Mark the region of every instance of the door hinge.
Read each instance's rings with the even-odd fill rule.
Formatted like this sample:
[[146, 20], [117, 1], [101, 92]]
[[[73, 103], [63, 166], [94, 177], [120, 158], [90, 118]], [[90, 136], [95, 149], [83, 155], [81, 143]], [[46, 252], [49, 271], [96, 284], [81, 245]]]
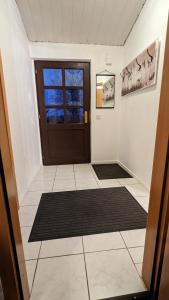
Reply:
[[39, 120], [41, 119], [40, 113], [38, 116]]
[[35, 69], [35, 74], [37, 74], [37, 69]]

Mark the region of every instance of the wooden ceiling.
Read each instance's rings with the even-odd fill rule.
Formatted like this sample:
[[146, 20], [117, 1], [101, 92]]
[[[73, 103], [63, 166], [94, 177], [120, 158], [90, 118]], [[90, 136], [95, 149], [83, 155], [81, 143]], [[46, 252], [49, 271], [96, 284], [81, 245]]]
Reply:
[[68, 43], [110, 45], [119, 46], [124, 44], [144, 5], [147, 0], [16, 0], [28, 37], [30, 41], [50, 42], [61, 43]]

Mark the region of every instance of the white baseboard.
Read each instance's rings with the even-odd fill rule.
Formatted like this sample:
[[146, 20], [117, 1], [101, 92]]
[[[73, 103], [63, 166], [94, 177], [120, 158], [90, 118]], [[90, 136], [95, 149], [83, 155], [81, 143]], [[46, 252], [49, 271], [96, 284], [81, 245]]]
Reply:
[[139, 177], [135, 174], [122, 163], [119, 161], [116, 162], [124, 169], [134, 178], [148, 190], [150, 190], [150, 187], [146, 186]]
[[42, 164], [39, 164], [39, 166], [37, 166], [36, 170], [34, 172], [27, 183], [27, 185], [24, 192], [23, 192], [21, 196], [20, 194], [19, 200], [19, 204], [20, 206], [25, 196], [28, 191], [31, 184], [32, 180], [34, 180], [34, 179], [40, 170], [42, 166]]
[[91, 164], [105, 164], [118, 163], [118, 161], [116, 160], [104, 160], [102, 161], [91, 161]]

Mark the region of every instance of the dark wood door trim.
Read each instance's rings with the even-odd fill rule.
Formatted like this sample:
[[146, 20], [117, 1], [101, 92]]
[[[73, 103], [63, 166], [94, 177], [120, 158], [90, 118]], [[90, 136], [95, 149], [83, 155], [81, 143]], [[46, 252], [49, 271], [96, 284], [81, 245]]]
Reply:
[[158, 300], [168, 300], [169, 296], [169, 273], [168, 275], [169, 267], [169, 155], [168, 158], [168, 167], [166, 181], [166, 186], [164, 198], [164, 207], [162, 217], [161, 229], [160, 236], [160, 241], [159, 245], [160, 253], [158, 256], [159, 271], [156, 277], [157, 284], [156, 295], [158, 296]]
[[169, 127], [169, 90], [168, 86], [169, 80], [169, 23], [168, 26], [166, 44], [163, 73], [161, 91], [159, 110], [156, 139], [154, 159], [151, 187], [149, 209], [147, 227], [145, 247], [144, 257], [143, 264], [143, 278], [149, 290], [150, 288], [154, 292], [158, 288], [158, 284], [157, 280], [160, 270], [160, 258], [163, 252], [163, 241], [165, 240], [166, 230], [165, 226], [166, 210], [167, 207], [165, 199], [166, 180], [167, 176], [168, 158]]
[[0, 170], [0, 271], [3, 290], [4, 297], [9, 300], [12, 299], [16, 300], [21, 299], [22, 293], [21, 295], [20, 287], [18, 283], [18, 275], [16, 270], [17, 270], [15, 262], [13, 247], [11, 239], [10, 227], [9, 226], [7, 212], [5, 205], [5, 199], [2, 181], [1, 172], [3, 170]]
[[27, 276], [26, 267], [24, 257], [23, 247], [19, 221], [18, 210], [19, 205], [18, 198], [16, 182], [14, 166], [12, 151], [11, 140], [8, 115], [6, 98], [4, 81], [1, 57], [0, 59], [0, 151], [2, 159], [2, 166], [4, 174], [4, 182], [6, 189], [6, 199], [5, 199], [8, 203], [9, 211], [11, 222], [11, 230], [12, 228], [11, 239], [13, 234], [13, 240], [14, 246], [16, 251], [15, 262], [18, 267], [21, 281], [18, 285], [21, 284], [23, 295], [25, 300], [29, 299], [29, 290]]
[[[35, 67], [36, 81], [37, 95], [39, 115], [39, 120], [41, 140], [42, 152], [43, 163], [46, 165], [51, 164], [78, 163], [83, 163], [91, 161], [91, 152], [90, 129], [90, 92], [90, 62], [76, 61], [57, 61], [35, 60]], [[85, 85], [83, 89], [84, 91], [84, 111], [88, 113], [88, 121], [80, 124], [76, 123], [68, 123], [55, 125], [53, 124], [47, 124], [45, 114], [45, 108], [43, 96], [44, 96], [44, 89], [43, 76], [42, 72], [44, 68], [61, 68], [62, 70], [67, 69], [84, 69], [84, 79]], [[59, 132], [63, 129], [68, 133], [83, 132], [83, 136], [84, 138], [83, 143], [84, 145], [82, 158], [75, 155], [73, 162], [71, 157], [64, 161], [64, 158], [53, 159], [49, 153], [49, 144], [51, 144], [51, 139], [49, 140], [49, 132], [53, 137], [54, 131]], [[57, 108], [63, 108], [64, 110], [69, 107], [66, 103], [65, 93], [66, 89], [80, 89], [80, 87], [69, 87], [63, 86], [56, 87], [54, 86], [44, 88], [46, 89], [58, 89], [64, 91], [64, 105], [56, 105]], [[67, 151], [68, 147], [62, 148], [62, 153], [64, 153], [64, 149]], [[62, 138], [60, 134], [60, 140], [58, 140], [58, 145]], [[63, 74], [63, 82], [65, 81], [65, 77]], [[76, 107], [70, 106], [69, 108], [78, 108]], [[50, 107], [47, 108], [53, 108], [56, 106]], [[77, 142], [75, 138], [74, 143]], [[72, 155], [73, 157], [73, 150]]]

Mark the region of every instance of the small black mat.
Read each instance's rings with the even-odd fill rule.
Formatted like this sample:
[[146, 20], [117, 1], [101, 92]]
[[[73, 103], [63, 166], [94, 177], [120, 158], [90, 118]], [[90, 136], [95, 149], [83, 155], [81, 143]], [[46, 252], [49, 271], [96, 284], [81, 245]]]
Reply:
[[104, 299], [101, 300], [132, 300], [136, 299], [137, 300], [150, 300], [152, 299], [151, 296], [150, 292], [148, 291], [144, 292], [142, 292], [131, 294], [120, 296], [113, 297]]
[[147, 213], [133, 197], [125, 187], [118, 187], [116, 188], [111, 188], [75, 191], [51, 193], [42, 194], [42, 196], [31, 232], [29, 239], [30, 242], [54, 239], [71, 237], [95, 234], [110, 232], [120, 231], [145, 228], [146, 226]]
[[132, 176], [123, 169], [120, 165], [116, 164], [95, 164], [97, 165], [92, 165], [93, 168], [98, 178], [98, 179], [102, 180], [103, 179], [109, 179], [132, 178]]

